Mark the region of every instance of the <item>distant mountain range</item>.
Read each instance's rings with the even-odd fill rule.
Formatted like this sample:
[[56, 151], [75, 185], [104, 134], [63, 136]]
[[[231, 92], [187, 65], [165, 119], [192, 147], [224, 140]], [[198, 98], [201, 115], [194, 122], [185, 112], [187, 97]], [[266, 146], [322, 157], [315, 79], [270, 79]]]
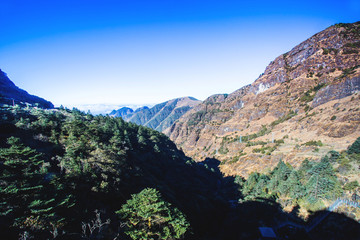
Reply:
[[202, 102], [192, 97], [184, 97], [170, 100], [156, 105], [150, 108], [145, 106], [146, 107], [139, 108], [134, 111], [133, 109], [126, 107], [121, 108], [117, 110], [114, 110], [108, 115], [116, 117], [122, 117], [124, 120], [152, 128], [161, 132], [166, 130], [178, 119], [188, 111], [192, 108]]
[[54, 108], [54, 105], [50, 102], [42, 98], [32, 95], [16, 86], [7, 76], [5, 72], [3, 72], [0, 68], [0, 103], [5, 104], [10, 104], [8, 105], [17, 104], [24, 105], [28, 104], [41, 107], [42, 108]]
[[124, 107], [120, 108], [121, 109], [111, 111], [109, 115], [112, 116], [116, 117], [120, 117], [124, 118], [129, 115], [133, 114], [134, 110], [131, 108], [127, 107]]
[[63, 104], [63, 106], [69, 108], [69, 109], [76, 108], [82, 111], [86, 112], [90, 111], [92, 115], [96, 115], [103, 114], [101, 115], [111, 114], [111, 112], [115, 109], [119, 109], [125, 107], [132, 109], [137, 109], [146, 105], [146, 106], [150, 107], [154, 105], [155, 104], [120, 104], [102, 103], [98, 103], [96, 104]]

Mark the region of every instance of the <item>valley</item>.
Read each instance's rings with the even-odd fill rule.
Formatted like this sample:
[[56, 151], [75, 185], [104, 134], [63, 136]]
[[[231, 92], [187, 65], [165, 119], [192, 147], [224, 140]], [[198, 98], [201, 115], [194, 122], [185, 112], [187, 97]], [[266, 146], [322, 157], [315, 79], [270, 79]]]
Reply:
[[360, 233], [360, 127], [360, 22], [332, 25], [306, 40], [272, 61], [255, 81], [229, 94], [215, 94], [201, 101], [191, 97], [176, 98], [153, 106], [134, 109], [124, 107], [105, 115], [93, 115], [74, 108], [55, 107], [50, 101], [29, 94], [15, 85], [4, 72], [0, 71], [0, 229], [5, 239], [187, 239], [191, 240], [244, 239], [261, 239], [264, 228], [280, 239], [360, 239]]

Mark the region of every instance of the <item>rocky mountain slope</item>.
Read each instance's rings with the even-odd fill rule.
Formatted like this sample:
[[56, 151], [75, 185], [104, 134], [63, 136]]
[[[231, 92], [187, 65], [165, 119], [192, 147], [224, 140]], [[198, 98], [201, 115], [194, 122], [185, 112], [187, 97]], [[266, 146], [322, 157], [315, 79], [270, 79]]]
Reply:
[[189, 97], [180, 98], [174, 99], [158, 104], [151, 108], [146, 107], [140, 108], [134, 111], [128, 108], [122, 108], [118, 110], [111, 112], [110, 116], [122, 117], [124, 120], [152, 128], [161, 132], [167, 129], [179, 118], [193, 107], [201, 102], [195, 98]]
[[167, 133], [174, 142], [188, 155], [199, 161], [209, 158], [215, 158], [221, 161], [221, 170], [228, 175], [237, 174], [245, 176], [254, 171], [264, 171], [272, 167], [281, 159], [297, 166], [304, 158], [314, 159], [330, 150], [345, 150], [360, 134], [360, 92], [360, 22], [351, 24], [336, 24], [313, 36], [295, 47], [290, 51], [278, 57], [268, 65], [263, 74], [252, 84], [241, 88], [230, 94], [213, 95], [182, 116], [171, 128]]
[[0, 103], [5, 104], [16, 104], [25, 105], [25, 103], [27, 103], [32, 105], [36, 105], [36, 103], [39, 107], [46, 108], [54, 108], [54, 105], [50, 102], [45, 100], [45, 99], [32, 95], [31, 95], [24, 90], [23, 90], [19, 88], [7, 77], [6, 73], [4, 73], [0, 68]]

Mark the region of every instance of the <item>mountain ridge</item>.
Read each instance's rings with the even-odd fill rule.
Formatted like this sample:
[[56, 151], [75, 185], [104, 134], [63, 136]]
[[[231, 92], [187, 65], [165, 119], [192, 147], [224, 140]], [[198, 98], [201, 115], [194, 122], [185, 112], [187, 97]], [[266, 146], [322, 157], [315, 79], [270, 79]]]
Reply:
[[130, 111], [128, 108], [122, 108], [111, 112], [110, 116], [122, 117], [124, 120], [152, 128], [161, 132], [165, 131], [180, 117], [188, 111], [193, 107], [197, 105], [200, 101], [192, 97], [183, 97], [169, 100], [165, 102], [160, 103], [150, 108], [146, 107], [139, 108], [134, 111]]
[[[185, 153], [198, 161], [211, 157], [221, 160], [222, 164], [221, 168], [224, 173], [246, 175], [255, 170], [264, 170], [276, 164], [279, 159], [284, 159], [297, 166], [305, 157], [317, 158], [316, 149], [302, 149], [303, 144], [310, 141], [322, 140], [326, 146], [316, 146], [322, 151], [329, 149], [343, 150], [360, 135], [358, 126], [360, 122], [359, 104], [360, 76], [359, 46], [360, 34], [360, 22], [350, 24], [340, 24], [334, 25], [318, 33], [296, 46], [288, 52], [279, 56], [267, 66], [264, 72], [251, 84], [243, 87], [229, 94], [217, 94], [211, 96], [181, 117], [166, 133]], [[284, 153], [279, 150], [285, 146], [294, 148]], [[276, 144], [275, 140], [285, 142]]]
[[54, 106], [51, 102], [37, 96], [33, 95], [31, 95], [26, 91], [18, 87], [8, 78], [7, 74], [0, 69], [0, 102], [4, 104], [21, 104], [26, 105], [26, 103], [31, 104], [38, 104], [40, 107], [45, 108], [54, 108]]

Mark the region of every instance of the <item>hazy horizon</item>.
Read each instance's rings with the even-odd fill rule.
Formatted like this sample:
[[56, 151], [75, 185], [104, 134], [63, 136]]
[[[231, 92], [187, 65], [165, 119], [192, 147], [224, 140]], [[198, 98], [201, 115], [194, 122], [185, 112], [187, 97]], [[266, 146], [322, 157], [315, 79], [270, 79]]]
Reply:
[[202, 100], [211, 95], [219, 93], [230, 93], [255, 80], [272, 60], [318, 32], [336, 23], [359, 21], [360, 5], [358, 1], [345, 1], [340, 4], [338, 1], [304, 1], [300, 3], [280, 1], [271, 2], [263, 1], [248, 3], [233, 1], [195, 1], [169, 2], [155, 1], [150, 2], [144, 1], [131, 2], [106, 0], [100, 4], [95, 1], [58, 1], [50, 3], [46, 1], [6, 1], [2, 2], [0, 19], [3, 24], [0, 42], [0, 67], [16, 85], [32, 94], [37, 95], [51, 101], [57, 106], [94, 106], [104, 104], [117, 106], [132, 105], [151, 105], [179, 97], [190, 96]]

